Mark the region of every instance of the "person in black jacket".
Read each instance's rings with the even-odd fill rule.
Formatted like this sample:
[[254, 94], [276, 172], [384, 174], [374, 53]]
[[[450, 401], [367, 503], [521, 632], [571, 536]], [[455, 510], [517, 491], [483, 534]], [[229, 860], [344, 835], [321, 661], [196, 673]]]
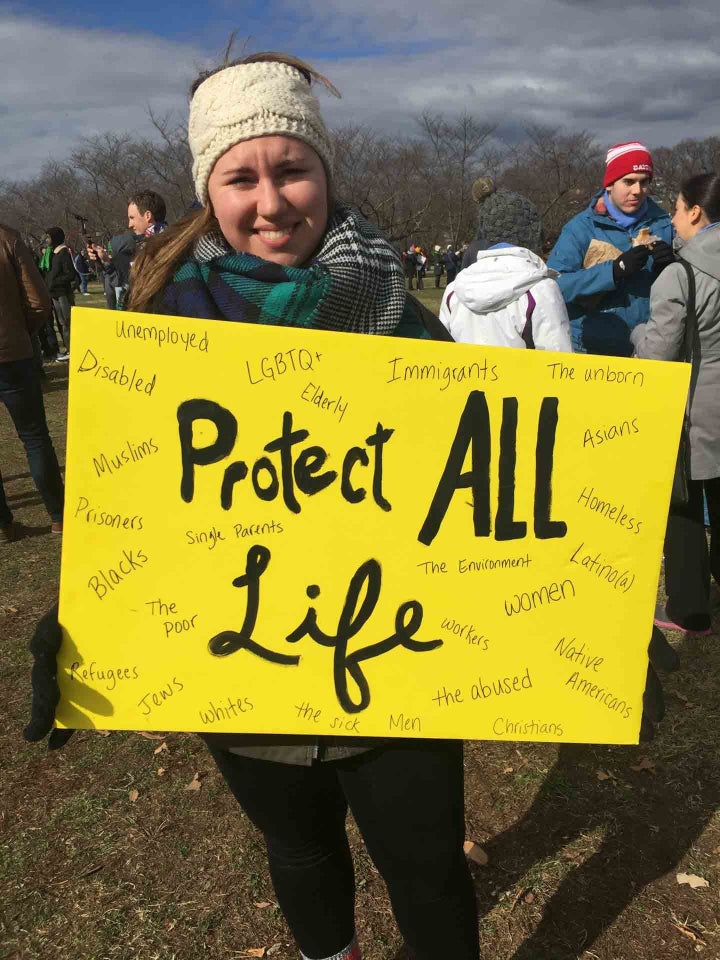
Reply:
[[101, 264], [104, 276], [104, 284], [106, 300], [108, 309], [123, 309], [126, 295], [129, 288], [130, 276], [130, 270], [137, 251], [137, 237], [126, 234], [120, 234], [112, 237], [107, 249], [95, 244], [89, 250], [91, 257]]
[[66, 351], [58, 355], [57, 360], [64, 360], [68, 358], [70, 342], [70, 312], [74, 302], [73, 287], [77, 280], [77, 275], [69, 249], [65, 244], [65, 234], [61, 227], [50, 227], [46, 231], [52, 253], [50, 259], [50, 268], [45, 278], [52, 301], [55, 314], [65, 343]]

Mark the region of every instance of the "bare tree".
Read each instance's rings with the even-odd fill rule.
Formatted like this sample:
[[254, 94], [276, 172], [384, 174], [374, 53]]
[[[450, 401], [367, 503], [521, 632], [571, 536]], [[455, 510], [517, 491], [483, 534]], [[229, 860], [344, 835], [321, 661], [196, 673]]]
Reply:
[[570, 133], [557, 128], [534, 125], [526, 128], [526, 140], [509, 148], [508, 164], [502, 175], [502, 185], [525, 195], [535, 203], [542, 218], [546, 239], [554, 240], [566, 222], [586, 204], [601, 182], [603, 166], [603, 150], [590, 134], [584, 131]]
[[670, 209], [684, 179], [698, 173], [716, 171], [720, 171], [720, 138], [713, 136], [703, 140], [686, 139], [672, 147], [661, 147], [654, 151], [655, 173], [653, 184], [653, 191], [657, 198], [666, 208]]
[[430, 157], [428, 179], [433, 198], [434, 221], [437, 226], [442, 225], [447, 239], [455, 246], [474, 233], [471, 223], [472, 202], [470, 194], [472, 183], [479, 171], [481, 149], [493, 134], [496, 125], [483, 122], [466, 112], [447, 118], [442, 114], [426, 111], [416, 118], [423, 140], [429, 147]]
[[[418, 132], [415, 136], [387, 136], [364, 126], [348, 125], [332, 132], [335, 150], [334, 186], [337, 196], [355, 205], [368, 219], [382, 226], [393, 242], [451, 243], [455, 246], [475, 233], [471, 187], [478, 174], [495, 176], [501, 186], [522, 193], [535, 202], [543, 219], [546, 240], [554, 241], [564, 224], [586, 204], [601, 182], [604, 152], [590, 134], [537, 125], [526, 128], [524, 140], [509, 147], [493, 138], [494, 127], [469, 114], [425, 113], [417, 118]], [[155, 134], [153, 138], [110, 132], [82, 140], [67, 160], [50, 160], [33, 179], [0, 182], [0, 220], [18, 227], [29, 241], [38, 244], [49, 225], [63, 226], [71, 242], [79, 245], [87, 233], [105, 240], [126, 228], [128, 197], [138, 189], [155, 189], [165, 197], [171, 221], [187, 212], [194, 196], [186, 125], [171, 114], [157, 115], [148, 110]], [[720, 137], [684, 140], [674, 146], [655, 149], [654, 195], [668, 208], [684, 177], [698, 172], [720, 169]]]
[[424, 147], [416, 142], [381, 136], [363, 126], [349, 125], [333, 132], [335, 152], [335, 186], [339, 197], [355, 206], [368, 219], [382, 227], [392, 242], [396, 242], [404, 239], [419, 229], [428, 211], [429, 201], [425, 179], [427, 162]]

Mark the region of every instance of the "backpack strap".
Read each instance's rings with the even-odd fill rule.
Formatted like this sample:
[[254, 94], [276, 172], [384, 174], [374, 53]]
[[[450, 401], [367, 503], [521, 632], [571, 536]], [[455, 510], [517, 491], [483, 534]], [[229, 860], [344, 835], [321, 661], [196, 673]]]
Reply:
[[686, 305], [686, 312], [682, 359], [691, 365], [691, 375], [686, 412], [690, 410], [698, 378], [701, 356], [701, 350], [696, 305], [696, 284], [694, 270], [691, 264], [679, 257], [678, 261], [685, 271], [688, 284], [688, 293]]
[[536, 303], [535, 299], [532, 293], [528, 289], [527, 296], [527, 303], [525, 323], [521, 336], [525, 343], [527, 349], [535, 349], [535, 345], [532, 330], [532, 318]]

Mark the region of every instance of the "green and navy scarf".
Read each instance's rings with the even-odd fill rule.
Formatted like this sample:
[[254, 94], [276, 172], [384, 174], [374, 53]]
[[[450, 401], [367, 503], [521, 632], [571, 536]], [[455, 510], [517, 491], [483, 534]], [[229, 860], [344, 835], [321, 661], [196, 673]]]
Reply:
[[407, 327], [404, 275], [399, 257], [379, 231], [349, 207], [338, 203], [318, 252], [308, 267], [298, 268], [278, 265], [249, 254], [233, 252], [221, 234], [205, 235], [196, 242], [192, 258], [182, 263], [161, 296], [157, 312], [180, 316], [385, 335], [424, 336], [423, 331], [411, 332]]

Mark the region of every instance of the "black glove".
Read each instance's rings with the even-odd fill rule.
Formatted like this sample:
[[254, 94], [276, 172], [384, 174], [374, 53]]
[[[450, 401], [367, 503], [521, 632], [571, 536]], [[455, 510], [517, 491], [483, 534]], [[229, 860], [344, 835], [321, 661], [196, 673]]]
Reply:
[[653, 244], [650, 249], [653, 260], [653, 267], [656, 273], [660, 273], [664, 268], [675, 261], [675, 255], [672, 246], [664, 241], [660, 240]]
[[646, 684], [643, 696], [643, 710], [640, 733], [640, 742], [647, 742], [653, 739], [655, 734], [654, 725], [662, 720], [665, 714], [665, 706], [662, 686], [655, 668], [670, 672], [674, 672], [680, 668], [680, 660], [678, 654], [667, 641], [662, 631], [658, 627], [654, 626], [648, 650], [649, 660], [646, 679]]
[[613, 261], [613, 278], [616, 285], [625, 278], [640, 271], [645, 265], [650, 255], [650, 251], [648, 246], [644, 244], [640, 244], [630, 249], [622, 254]]
[[57, 680], [57, 656], [62, 640], [62, 633], [58, 621], [58, 606], [56, 603], [42, 618], [37, 625], [30, 643], [30, 650], [34, 659], [31, 676], [32, 694], [31, 719], [23, 732], [24, 740], [31, 742], [42, 740], [49, 732], [48, 749], [54, 750], [63, 747], [71, 737], [74, 731], [70, 729], [53, 729], [56, 708], [60, 698], [60, 692]]

